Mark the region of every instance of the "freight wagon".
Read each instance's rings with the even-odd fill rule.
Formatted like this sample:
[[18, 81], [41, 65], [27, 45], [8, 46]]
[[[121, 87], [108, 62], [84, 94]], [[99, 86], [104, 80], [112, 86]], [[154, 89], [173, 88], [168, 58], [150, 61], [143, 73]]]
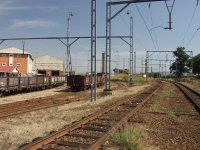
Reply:
[[41, 90], [48, 88], [50, 88], [61, 85], [65, 83], [66, 83], [66, 77], [62, 76], [51, 76], [53, 77], [47, 76], [35, 76], [31, 77], [0, 77], [0, 96], [6, 95], [6, 94], [18, 92], [23, 91]]
[[[92, 79], [91, 75], [71, 75], [67, 77], [67, 84], [71, 89], [73, 91], [88, 89], [91, 87]], [[101, 86], [104, 85], [105, 79], [105, 74], [103, 73], [97, 73], [97, 86]]]

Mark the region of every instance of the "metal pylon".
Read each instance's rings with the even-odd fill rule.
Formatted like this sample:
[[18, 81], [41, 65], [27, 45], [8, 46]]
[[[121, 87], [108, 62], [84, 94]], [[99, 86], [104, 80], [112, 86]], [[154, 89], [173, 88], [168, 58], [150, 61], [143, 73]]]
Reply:
[[97, 18], [96, 14], [97, 10], [96, 12], [97, 5], [96, 0], [91, 0], [91, 75], [92, 79], [91, 86], [91, 101], [96, 101], [96, 90], [97, 84], [96, 80], [97, 76], [96, 71], [96, 53], [97, 45], [96, 41], [97, 35], [97, 21], [96, 16]]
[[130, 81], [128, 82], [130, 82], [130, 86], [132, 86], [133, 82], [133, 18], [131, 15], [130, 20], [130, 66], [129, 77]]
[[110, 84], [111, 72], [111, 5], [112, 4], [108, 3], [106, 5], [106, 69], [105, 67], [106, 78], [105, 85], [106, 83], [105, 91], [111, 91], [110, 86], [111, 88]]
[[134, 75], [136, 75], [136, 52], [134, 52]]
[[149, 54], [147, 50], [146, 54], [145, 67], [146, 80], [148, 78], [148, 74], [149, 70], [148, 72], [149, 64]]

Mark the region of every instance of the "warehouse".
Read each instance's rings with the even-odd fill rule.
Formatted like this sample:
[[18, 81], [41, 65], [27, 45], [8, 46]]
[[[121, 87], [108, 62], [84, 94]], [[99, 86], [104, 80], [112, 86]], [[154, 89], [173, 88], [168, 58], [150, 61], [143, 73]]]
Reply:
[[54, 56], [44, 55], [42, 56], [41, 56], [34, 58], [33, 66], [33, 70], [38, 74], [46, 75], [51, 76], [60, 76], [64, 75], [65, 69], [64, 65], [64, 61], [63, 60], [59, 58]]

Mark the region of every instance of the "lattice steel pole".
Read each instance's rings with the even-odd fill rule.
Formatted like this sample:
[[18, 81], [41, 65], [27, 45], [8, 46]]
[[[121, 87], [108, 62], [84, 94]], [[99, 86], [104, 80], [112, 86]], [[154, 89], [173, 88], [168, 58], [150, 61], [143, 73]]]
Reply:
[[96, 43], [97, 35], [97, 14], [96, 16], [97, 11], [96, 8], [97, 10], [97, 5], [96, 0], [91, 0], [91, 75], [92, 79], [91, 88], [91, 101], [96, 101], [96, 92], [97, 84], [96, 80], [97, 76], [96, 71], [96, 57], [97, 41]]
[[134, 75], [136, 75], [136, 50], [134, 53]]
[[110, 3], [106, 3], [106, 69], [105, 67], [106, 73], [105, 71], [106, 75], [105, 87], [104, 91], [106, 92], [111, 91], [110, 87], [111, 71], [111, 5]]
[[165, 80], [166, 78], [166, 63], [165, 65]]
[[133, 83], [133, 18], [134, 17], [130, 16], [130, 65], [129, 78], [130, 80], [129, 83], [131, 87]]
[[146, 58], [145, 62], [146, 60], [145, 65], [145, 69], [146, 79], [147, 81], [148, 75], [148, 69], [149, 65], [148, 67], [149, 59], [149, 52], [147, 50], [146, 54]]
[[193, 74], [193, 52], [191, 50], [190, 54], [191, 62], [191, 74]]

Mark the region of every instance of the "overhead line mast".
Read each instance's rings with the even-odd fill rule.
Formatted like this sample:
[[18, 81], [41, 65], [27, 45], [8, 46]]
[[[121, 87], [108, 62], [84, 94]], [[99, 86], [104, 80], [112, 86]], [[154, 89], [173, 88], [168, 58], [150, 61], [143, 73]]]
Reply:
[[[119, 14], [131, 4], [134, 3], [150, 2], [154, 2], [163, 1], [166, 3], [171, 0], [124, 0], [126, 1], [122, 1], [108, 2], [106, 4], [106, 80], [105, 87], [104, 91], [109, 94], [111, 91], [111, 85], [110, 81], [111, 77], [111, 29], [112, 29], [111, 25], [111, 21]], [[121, 5], [119, 4], [124, 4], [124, 6], [117, 12], [113, 15], [112, 14], [112, 5]], [[173, 9], [173, 7], [171, 8], [170, 10], [168, 6], [167, 8], [169, 13], [170, 18], [169, 19], [169, 27], [166, 29], [172, 29], [171, 24], [171, 13]], [[174, 3], [173, 1], [173, 5], [172, 6], [174, 5]], [[176, 0], [173, 0], [174, 2]]]
[[96, 41], [97, 37], [97, 4], [96, 0], [92, 0], [91, 3], [91, 75], [92, 79], [91, 86], [91, 101], [96, 101], [96, 96], [97, 80], [96, 63], [96, 59], [97, 43], [97, 39]]

